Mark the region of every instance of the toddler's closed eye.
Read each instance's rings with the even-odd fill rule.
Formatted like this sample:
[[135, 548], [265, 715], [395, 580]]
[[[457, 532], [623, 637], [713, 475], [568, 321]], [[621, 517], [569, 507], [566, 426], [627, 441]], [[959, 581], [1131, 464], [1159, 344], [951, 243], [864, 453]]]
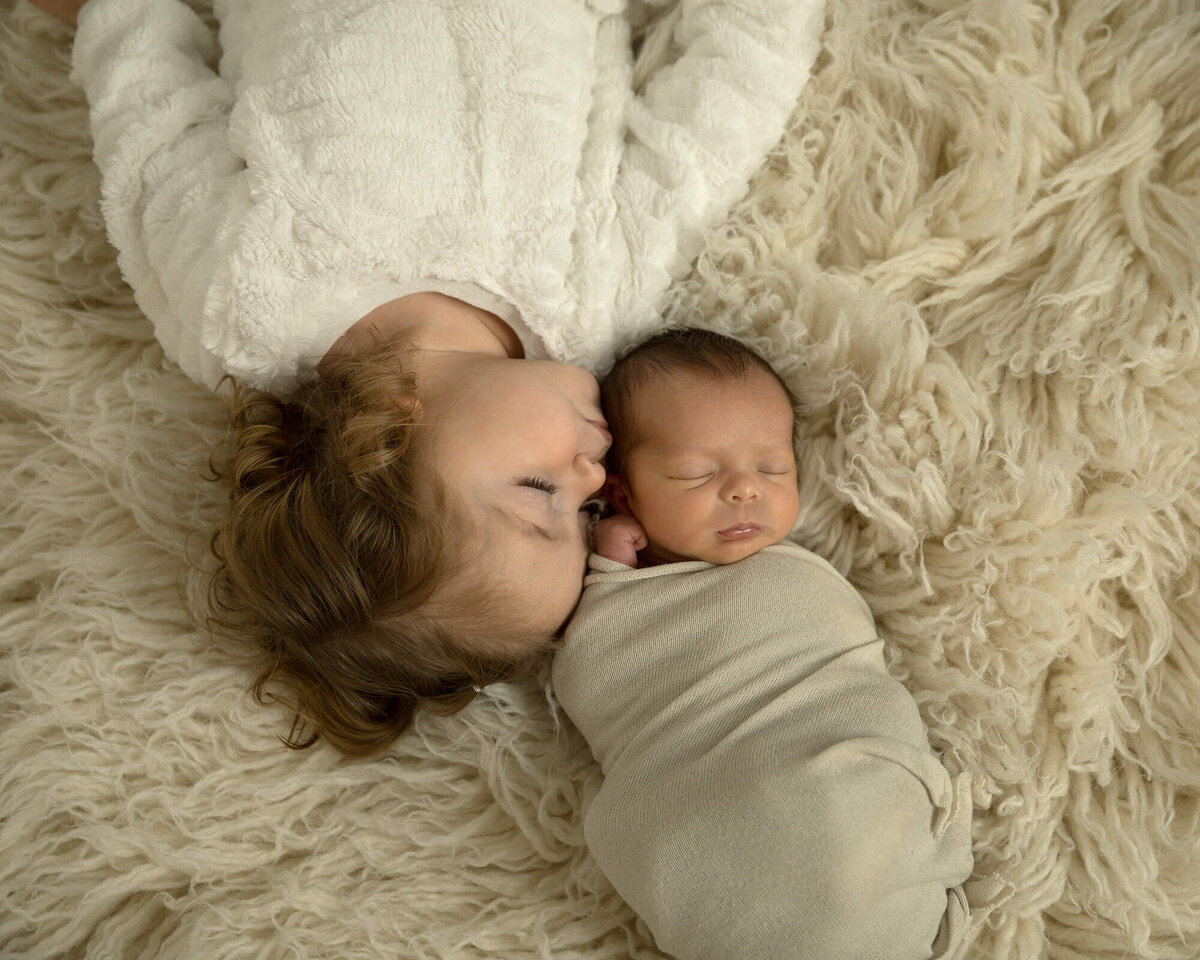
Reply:
[[545, 478], [531, 476], [522, 478], [518, 481], [518, 485], [539, 490], [550, 495], [557, 493], [559, 489], [558, 485]]

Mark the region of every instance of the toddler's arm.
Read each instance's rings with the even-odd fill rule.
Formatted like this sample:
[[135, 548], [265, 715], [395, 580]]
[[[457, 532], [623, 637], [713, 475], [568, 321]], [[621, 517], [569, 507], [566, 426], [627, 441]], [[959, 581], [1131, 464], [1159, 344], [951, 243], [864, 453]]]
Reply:
[[631, 567], [638, 567], [637, 552], [647, 546], [648, 540], [646, 533], [638, 521], [629, 515], [619, 514], [598, 520], [593, 531], [594, 551], [607, 558]]
[[73, 77], [83, 85], [89, 103], [95, 161], [102, 175], [102, 206], [112, 243], [118, 250], [121, 269], [144, 313], [155, 322], [157, 336], [166, 351], [192, 377], [215, 385], [223, 372], [202, 345], [204, 307], [226, 264], [225, 244], [246, 203], [244, 165], [230, 148], [229, 115], [233, 98], [230, 86], [209, 65], [217, 60], [216, 44], [207, 26], [180, 0], [88, 0], [80, 12], [73, 61]]
[[642, 96], [634, 98], [628, 119], [628, 143], [615, 188], [636, 279], [631, 292], [637, 302], [622, 305], [635, 314], [673, 278], [681, 275], [699, 252], [703, 233], [746, 193], [750, 179], [780, 139], [819, 50], [824, 21], [824, 0], [680, 0], [681, 10], [675, 30], [675, 42], [685, 49], [678, 60], [651, 75]]

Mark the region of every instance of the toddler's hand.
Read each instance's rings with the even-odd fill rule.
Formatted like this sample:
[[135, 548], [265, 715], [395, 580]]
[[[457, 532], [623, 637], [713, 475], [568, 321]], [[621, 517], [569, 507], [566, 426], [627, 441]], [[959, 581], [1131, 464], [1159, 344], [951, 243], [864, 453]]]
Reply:
[[596, 524], [593, 533], [594, 551], [607, 558], [631, 567], [638, 567], [637, 552], [647, 546], [648, 538], [640, 523], [634, 518], [622, 513], [599, 520]]

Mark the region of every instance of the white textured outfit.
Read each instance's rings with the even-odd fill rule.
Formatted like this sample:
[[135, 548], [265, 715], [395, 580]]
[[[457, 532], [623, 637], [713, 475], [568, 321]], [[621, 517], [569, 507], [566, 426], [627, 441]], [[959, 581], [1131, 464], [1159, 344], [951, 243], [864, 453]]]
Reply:
[[474, 303], [508, 320], [535, 354], [603, 371], [616, 348], [651, 329], [662, 292], [696, 257], [704, 229], [721, 220], [781, 135], [818, 50], [825, 0], [680, 0], [674, 39], [682, 55], [652, 74], [639, 96], [633, 91], [630, 25], [621, 0], [215, 0], [218, 38], [180, 0], [90, 0], [80, 15], [73, 71], [88, 96], [107, 225], [122, 269], [166, 352], [190, 377], [212, 386], [226, 372], [253, 386], [286, 394], [307, 376], [337, 337], [372, 308], [406, 293], [435, 289]]
[[660, 948], [681, 960], [916, 960], [960, 955], [971, 918], [964, 886], [972, 871], [971, 800], [967, 775], [952, 777], [933, 754], [915, 703], [902, 684], [888, 675], [871, 613], [858, 593], [827, 562], [793, 544], [780, 542], [729, 566], [695, 561], [634, 569], [593, 554], [581, 601], [553, 663], [552, 680], [557, 699], [586, 738], [604, 773], [603, 785], [584, 813], [587, 846], [618, 891], [653, 932]]

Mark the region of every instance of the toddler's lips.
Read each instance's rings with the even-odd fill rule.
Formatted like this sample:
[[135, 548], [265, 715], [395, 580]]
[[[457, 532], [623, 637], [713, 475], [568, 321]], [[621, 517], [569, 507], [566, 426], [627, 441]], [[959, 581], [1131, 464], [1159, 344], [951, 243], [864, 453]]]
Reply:
[[589, 420], [588, 422], [597, 428], [604, 438], [610, 446], [612, 442], [612, 436], [605, 421], [599, 420]]
[[739, 540], [754, 536], [760, 532], [761, 528], [758, 524], [750, 523], [738, 523], [738, 524], [717, 532], [717, 536], [722, 539], [728, 541]]

